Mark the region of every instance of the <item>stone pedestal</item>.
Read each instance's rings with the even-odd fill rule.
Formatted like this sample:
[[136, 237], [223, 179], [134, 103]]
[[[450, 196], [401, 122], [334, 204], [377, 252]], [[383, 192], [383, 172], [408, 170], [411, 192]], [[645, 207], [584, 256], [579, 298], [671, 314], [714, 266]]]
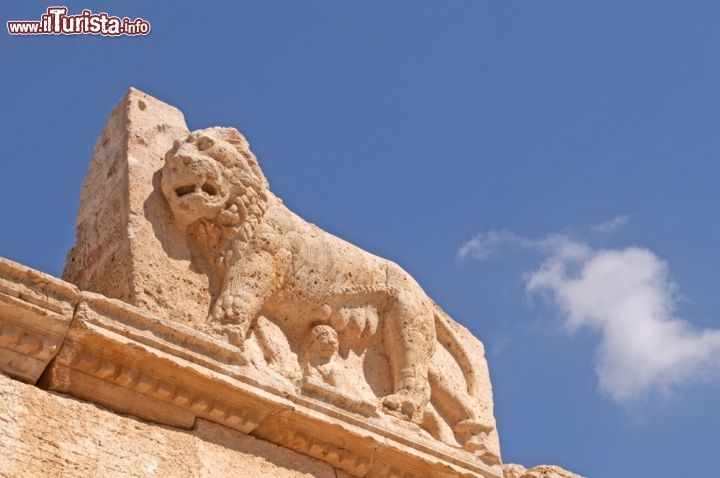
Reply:
[[171, 147], [174, 140], [188, 133], [183, 115], [178, 109], [135, 89], [131, 88], [114, 108], [95, 147], [93, 158], [81, 190], [75, 246], [69, 251], [62, 277], [84, 290], [97, 292], [155, 312], [173, 321], [188, 324], [204, 321], [209, 309], [208, 278], [190, 267], [191, 257], [182, 235], [172, 219], [167, 205], [158, 187], [165, 154]]

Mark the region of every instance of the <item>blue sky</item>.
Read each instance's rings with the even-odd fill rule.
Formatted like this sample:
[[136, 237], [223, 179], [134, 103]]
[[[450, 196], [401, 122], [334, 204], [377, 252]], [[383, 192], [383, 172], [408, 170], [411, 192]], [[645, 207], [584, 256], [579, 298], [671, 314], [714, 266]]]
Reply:
[[[153, 30], [148, 37], [43, 36], [22, 38], [0, 33], [0, 126], [5, 142], [0, 168], [0, 255], [58, 276], [72, 241], [81, 182], [107, 114], [128, 87], [134, 86], [182, 109], [192, 130], [213, 125], [235, 126], [247, 136], [273, 189], [292, 209], [329, 231], [397, 262], [413, 274], [438, 303], [485, 342], [492, 376], [503, 457], [506, 462], [558, 464], [593, 478], [707, 476], [719, 449], [720, 327], [717, 270], [720, 265], [720, 222], [717, 218], [720, 138], [720, 3], [709, 1], [476, 1], [436, 2], [172, 2], [64, 2], [72, 15], [85, 9], [149, 21]], [[30, 1], [2, 3], [2, 20], [37, 20], [51, 4]]]

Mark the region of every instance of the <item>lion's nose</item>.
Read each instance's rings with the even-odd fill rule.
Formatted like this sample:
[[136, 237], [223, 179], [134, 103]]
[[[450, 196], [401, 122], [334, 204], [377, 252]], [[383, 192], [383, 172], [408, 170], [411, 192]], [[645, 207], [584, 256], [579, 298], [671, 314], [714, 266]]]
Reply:
[[188, 156], [186, 156], [182, 158], [184, 165], [188, 165], [192, 162], [192, 158]]

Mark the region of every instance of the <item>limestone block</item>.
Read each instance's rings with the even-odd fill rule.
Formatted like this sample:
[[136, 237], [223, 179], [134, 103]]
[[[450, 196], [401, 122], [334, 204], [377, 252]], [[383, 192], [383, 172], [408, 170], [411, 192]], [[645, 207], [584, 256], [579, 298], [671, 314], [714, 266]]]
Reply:
[[42, 273], [0, 257], [0, 371], [29, 383], [35, 383], [43, 372], [48, 363], [56, 354], [72, 319], [74, 307], [79, 297], [79, 291], [72, 285]]
[[[74, 321], [61, 350], [44, 378], [43, 386], [103, 404], [118, 411], [161, 423], [191, 429], [197, 417], [207, 418], [247, 433], [251, 431], [266, 414], [277, 411], [277, 406], [261, 404], [251, 411], [243, 393], [228, 386], [229, 376], [237, 375], [238, 366], [234, 361], [235, 351], [229, 346], [191, 329], [165, 320], [117, 300], [111, 300], [97, 294], [83, 292]], [[251, 370], [246, 376], [252, 379]]]
[[344, 473], [338, 472], [326, 463], [204, 420], [198, 420], [194, 429], [186, 431], [158, 425], [115, 413], [93, 404], [24, 384], [0, 374], [0, 421], [2, 428], [0, 435], [0, 477], [20, 478], [61, 476], [71, 478], [104, 477], [153, 477], [204, 478], [232, 476], [251, 476], [281, 478], [348, 478]]
[[131, 88], [113, 109], [95, 146], [93, 158], [82, 186], [75, 244], [68, 254], [62, 277], [83, 290], [96, 292], [139, 306], [173, 320], [188, 324], [205, 318], [209, 305], [207, 277], [194, 271], [190, 266], [191, 258], [183, 237], [171, 217], [166, 203], [159, 190], [160, 170], [164, 162], [164, 155], [177, 137], [188, 133], [183, 114], [177, 109], [137, 90]]

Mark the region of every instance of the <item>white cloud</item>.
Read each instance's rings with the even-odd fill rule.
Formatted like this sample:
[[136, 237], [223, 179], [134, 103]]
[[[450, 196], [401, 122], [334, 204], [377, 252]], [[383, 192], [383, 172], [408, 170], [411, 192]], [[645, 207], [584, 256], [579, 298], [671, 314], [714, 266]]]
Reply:
[[[464, 259], [471, 257], [481, 261], [496, 256], [502, 248], [512, 246], [549, 251], [558, 248], [556, 246], [578, 247], [579, 243], [571, 244], [566, 234], [553, 234], [541, 239], [534, 239], [506, 230], [491, 230], [484, 233], [480, 233], [471, 239], [462, 244], [458, 251], [458, 259]], [[631, 217], [627, 215], [619, 215], [611, 219], [595, 224], [585, 229], [592, 233], [609, 234], [626, 225]]]
[[464, 260], [467, 256], [480, 260], [484, 260], [497, 254], [500, 248], [509, 244], [524, 245], [529, 240], [510, 231], [500, 230], [492, 230], [486, 233], [480, 233], [462, 245], [458, 252], [458, 257]]
[[568, 236], [561, 234], [552, 234], [540, 239], [533, 239], [505, 230], [491, 230], [486, 233], [480, 233], [463, 244], [458, 251], [458, 259], [465, 259], [469, 257], [482, 261], [498, 255], [503, 248], [518, 247], [535, 250], [548, 254], [553, 254], [559, 257], [570, 258], [586, 254], [590, 249], [582, 243], [568, 240]]
[[675, 315], [675, 288], [668, 276], [667, 265], [648, 249], [632, 247], [620, 250], [593, 250], [586, 246], [567, 239], [563, 249], [573, 248], [585, 251], [572, 257], [559, 250], [549, 255], [539, 269], [527, 275], [527, 291], [532, 292], [547, 291], [565, 318], [565, 324], [571, 331], [586, 326], [601, 333], [601, 342], [596, 354], [596, 367], [600, 388], [614, 400], [619, 402], [635, 400], [653, 392], [665, 393], [678, 386], [705, 378], [720, 371], [720, 330], [697, 330], [688, 322]]
[[619, 215], [610, 220], [599, 223], [591, 226], [591, 230], [594, 232], [607, 234], [615, 231], [621, 227], [627, 224], [630, 219], [629, 215]]
[[537, 240], [528, 239], [508, 231], [478, 236], [464, 245], [459, 257], [487, 258], [503, 245], [516, 245], [533, 248], [543, 253], [544, 259], [539, 268], [525, 275], [527, 293], [547, 295], [562, 314], [565, 326], [571, 331], [587, 328], [597, 331], [601, 338], [596, 354], [596, 369], [600, 389], [616, 402], [630, 402], [655, 393], [664, 394], [687, 384], [720, 376], [720, 330], [712, 329], [699, 330], [676, 313], [676, 289], [669, 278], [667, 265], [650, 250], [636, 247], [610, 250], [598, 249], [564, 235], [556, 235]]

